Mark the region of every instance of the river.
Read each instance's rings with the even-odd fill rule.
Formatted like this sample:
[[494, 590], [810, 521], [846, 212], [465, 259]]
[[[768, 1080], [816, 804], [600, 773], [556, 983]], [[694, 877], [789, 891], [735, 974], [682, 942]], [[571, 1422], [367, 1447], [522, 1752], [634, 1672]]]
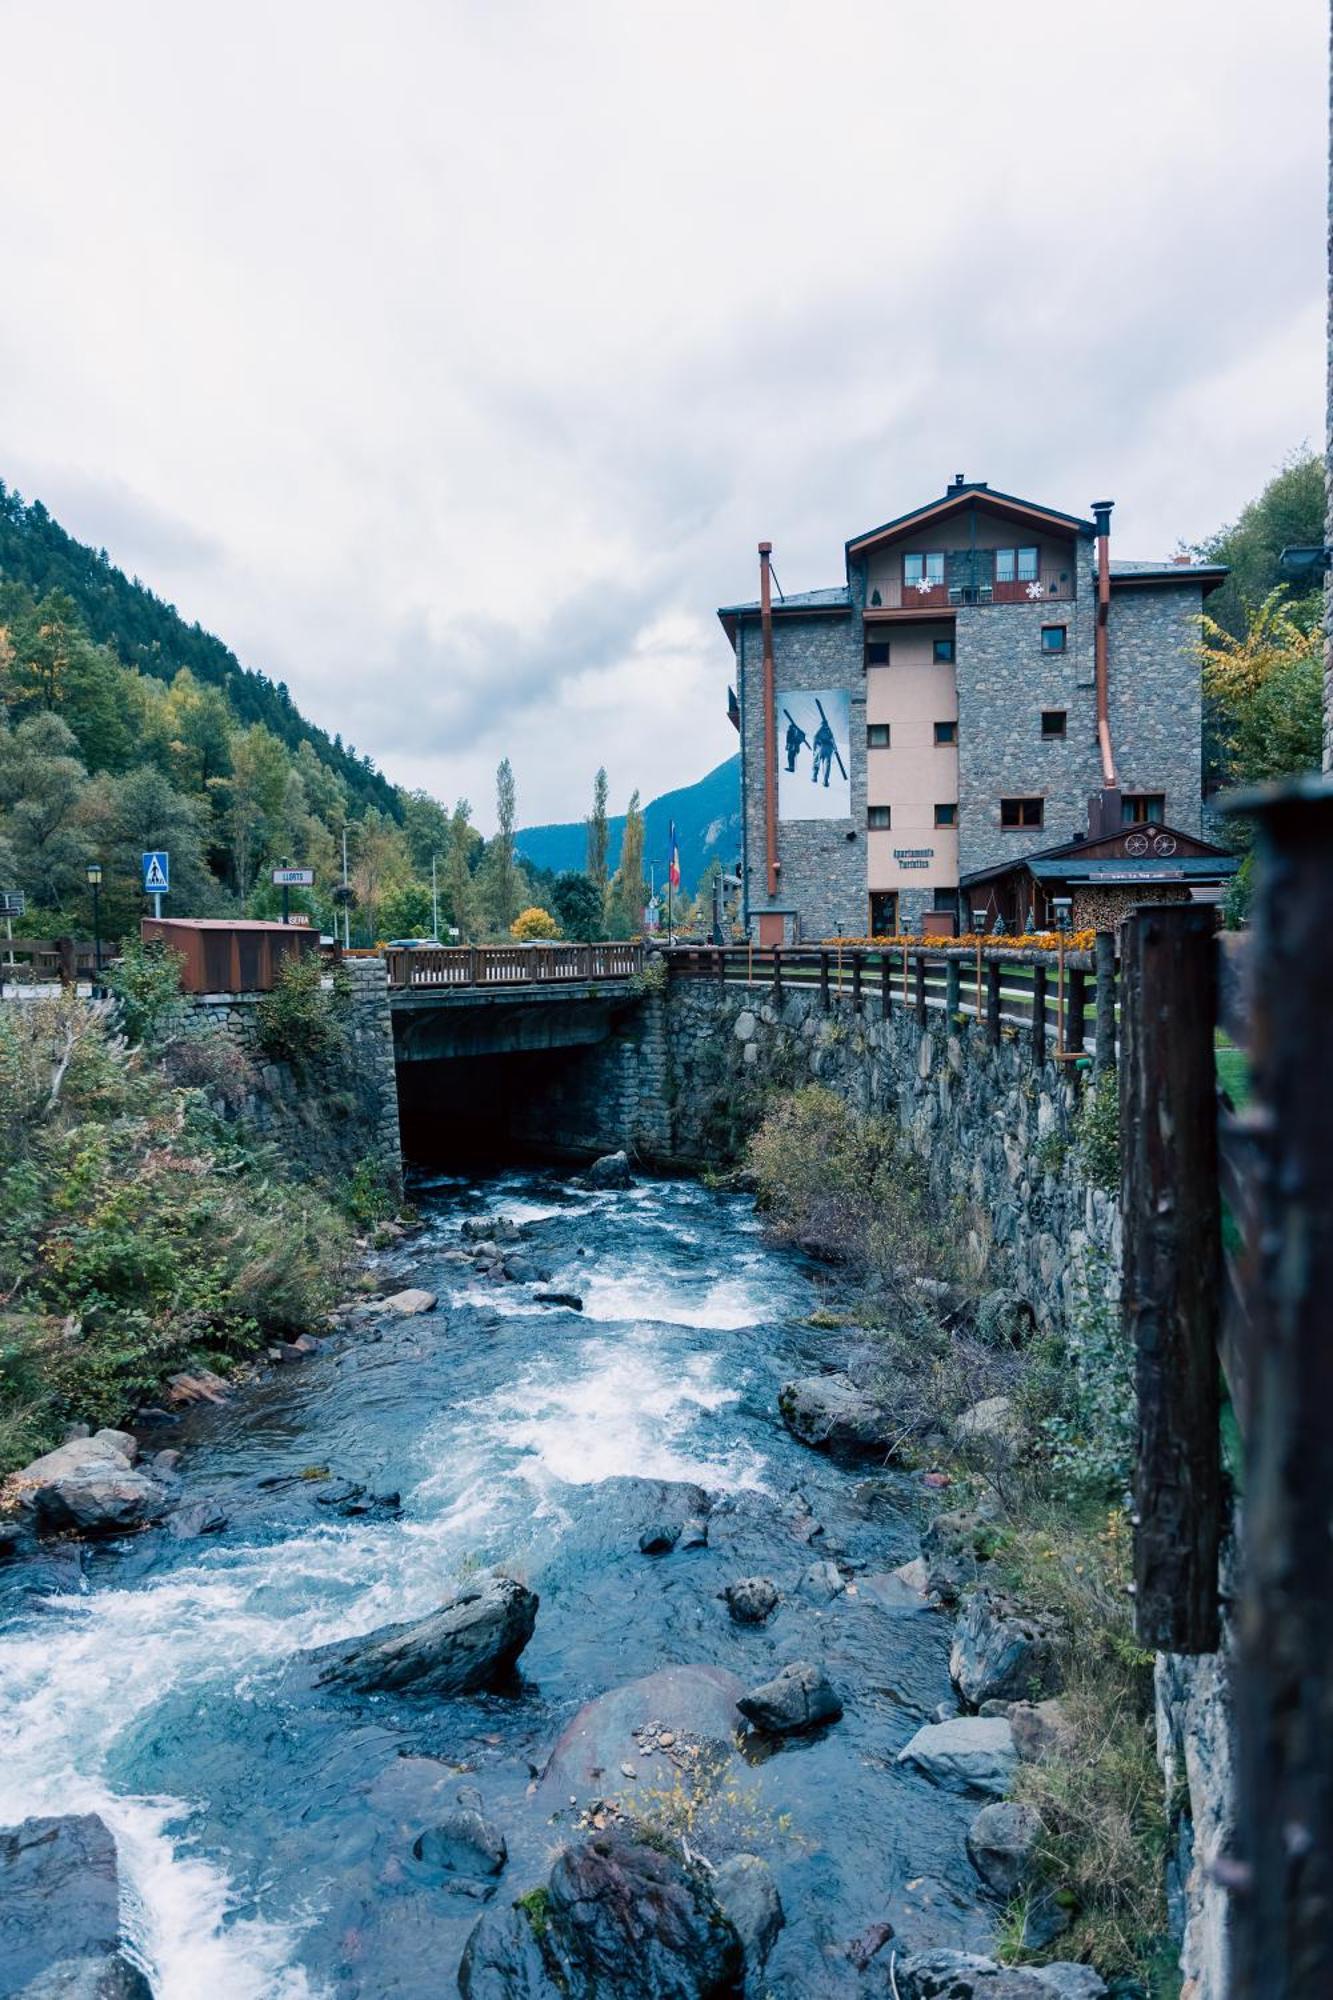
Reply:
[[[668, 1664], [722, 1665], [752, 1686], [795, 1657], [822, 1659], [847, 1708], [823, 1734], [748, 1753], [697, 1845], [758, 1850], [773, 1866], [788, 1917], [767, 1975], [774, 1996], [832, 1996], [865, 1991], [844, 1948], [866, 1925], [891, 1920], [904, 1943], [981, 1944], [987, 1933], [962, 1841], [973, 1806], [894, 1763], [900, 1746], [949, 1694], [947, 1621], [876, 1578], [917, 1553], [919, 1482], [840, 1467], [789, 1438], [776, 1413], [780, 1383], [824, 1360], [828, 1336], [803, 1323], [818, 1302], [816, 1271], [764, 1240], [749, 1201], [671, 1179], [595, 1194], [547, 1171], [418, 1183], [424, 1229], [385, 1259], [396, 1279], [438, 1292], [437, 1313], [350, 1330], [303, 1364], [277, 1368], [152, 1440], [183, 1447], [181, 1504], [226, 1526], [184, 1538], [166, 1528], [94, 1550], [59, 1545], [0, 1581], [0, 1825], [37, 1813], [100, 1812], [118, 1840], [125, 1921], [158, 2000], [361, 2000], [454, 1993], [457, 1959], [482, 1905], [446, 1891], [412, 1852], [423, 1771], [478, 1789], [510, 1845], [501, 1898], [530, 1886], [567, 1830], [533, 1784], [566, 1722], [588, 1699]], [[508, 1567], [541, 1595], [536, 1628], [511, 1691], [445, 1702], [313, 1693], [290, 1669], [300, 1650], [425, 1613], [480, 1564]], [[450, 1259], [464, 1218], [507, 1214], [583, 1313], [537, 1306], [529, 1286], [497, 1286]], [[694, 1480], [716, 1495], [708, 1547], [644, 1556], [628, 1480]], [[760, 1572], [776, 1580], [783, 1603], [763, 1627], [735, 1625], [718, 1594], [730, 1579]], [[837, 1557], [853, 1588], [824, 1603], [800, 1579], [825, 1557]], [[356, 1515], [350, 1483], [401, 1502]]]

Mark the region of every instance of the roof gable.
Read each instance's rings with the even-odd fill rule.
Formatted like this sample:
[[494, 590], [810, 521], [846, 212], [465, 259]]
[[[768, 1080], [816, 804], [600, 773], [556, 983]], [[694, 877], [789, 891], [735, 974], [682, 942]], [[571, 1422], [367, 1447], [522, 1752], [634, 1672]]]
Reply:
[[849, 540], [845, 548], [849, 560], [916, 531], [936, 521], [941, 522], [977, 507], [1030, 528], [1091, 537], [1096, 534], [1096, 523], [991, 489], [983, 482], [951, 486], [942, 497]]

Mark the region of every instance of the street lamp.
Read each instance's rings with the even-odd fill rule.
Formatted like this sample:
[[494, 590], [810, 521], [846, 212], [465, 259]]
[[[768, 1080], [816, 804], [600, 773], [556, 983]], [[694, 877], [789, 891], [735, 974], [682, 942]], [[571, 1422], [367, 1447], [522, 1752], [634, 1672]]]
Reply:
[[92, 895], [95, 971], [95, 982], [100, 985], [101, 963], [100, 920], [100, 889], [103, 878], [103, 870], [100, 862], [92, 861], [87, 864], [85, 873]]

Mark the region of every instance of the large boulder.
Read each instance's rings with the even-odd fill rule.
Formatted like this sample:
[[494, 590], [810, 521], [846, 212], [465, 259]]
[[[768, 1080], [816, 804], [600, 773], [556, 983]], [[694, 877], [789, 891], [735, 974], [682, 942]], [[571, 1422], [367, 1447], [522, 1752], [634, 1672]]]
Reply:
[[419, 1694], [450, 1695], [471, 1692], [494, 1685], [508, 1673], [532, 1636], [539, 1602], [537, 1595], [515, 1580], [498, 1572], [485, 1572], [426, 1618], [383, 1627], [359, 1638], [316, 1649], [304, 1658], [318, 1669], [319, 1684], [337, 1684], [363, 1692], [406, 1691]]
[[92, 1814], [31, 1819], [0, 1833], [0, 1976], [5, 1979], [4, 1992], [31, 2000], [149, 2000], [152, 1996], [146, 1980], [120, 1951], [119, 1894], [114, 1839], [101, 1819]]
[[31, 1463], [15, 1475], [13, 1485], [22, 1503], [31, 1509], [39, 1528], [53, 1532], [72, 1531], [91, 1535], [121, 1533], [160, 1519], [170, 1502], [163, 1485], [134, 1467], [138, 1443], [127, 1433], [105, 1429], [89, 1437], [74, 1439]]
[[889, 1456], [902, 1436], [903, 1426], [870, 1391], [860, 1388], [846, 1374], [816, 1375], [791, 1381], [780, 1390], [779, 1409], [787, 1428], [801, 1442], [813, 1448], [858, 1455]]
[[549, 1811], [570, 1801], [634, 1790], [642, 1782], [667, 1790], [672, 1786], [678, 1762], [692, 1772], [699, 1760], [692, 1753], [697, 1745], [714, 1755], [730, 1755], [742, 1720], [736, 1705], [744, 1683], [720, 1667], [687, 1665], [668, 1667], [603, 1694], [580, 1709], [554, 1745], [537, 1796]]
[[720, 1907], [733, 1926], [741, 1942], [746, 1971], [745, 1994], [757, 2000], [764, 1992], [763, 1969], [786, 1918], [769, 1865], [757, 1855], [739, 1854], [720, 1864], [713, 1879], [713, 1889]]
[[935, 1515], [922, 1534], [922, 1560], [925, 1566], [925, 1589], [945, 1603], [954, 1603], [976, 1579], [989, 1547], [991, 1530], [982, 1516], [969, 1510], [947, 1510]]
[[1005, 1966], [989, 1958], [951, 1950], [915, 1951], [897, 1960], [895, 1974], [900, 2000], [1103, 2000], [1108, 1990], [1092, 1967], [1065, 1963], [1038, 1967]]
[[822, 1668], [807, 1662], [794, 1662], [784, 1667], [776, 1677], [741, 1696], [737, 1705], [744, 1716], [765, 1734], [788, 1734], [799, 1733], [839, 1719], [843, 1712], [841, 1701]]
[[723, 1593], [732, 1619], [741, 1624], [762, 1624], [776, 1608], [780, 1594], [771, 1579], [759, 1575], [736, 1580], [729, 1584]]
[[484, 1900], [494, 1893], [496, 1882], [508, 1859], [507, 1843], [502, 1832], [485, 1818], [478, 1806], [458, 1804], [418, 1836], [413, 1845], [413, 1856], [438, 1876], [449, 1891]]
[[942, 1789], [1001, 1797], [1007, 1792], [1017, 1760], [1011, 1727], [1005, 1717], [962, 1717], [922, 1727], [899, 1753], [898, 1763], [912, 1763]]
[[1035, 1851], [1042, 1827], [1040, 1814], [1032, 1807], [1009, 1800], [984, 1806], [972, 1822], [966, 1837], [967, 1851], [980, 1877], [995, 1894], [1008, 1899], [1031, 1881], [1035, 1863]]
[[599, 1158], [591, 1163], [583, 1176], [587, 1187], [599, 1190], [623, 1190], [632, 1187], [633, 1181], [627, 1154], [622, 1150]]
[[1019, 1701], [1054, 1692], [1060, 1684], [1055, 1655], [1055, 1630], [1049, 1622], [1026, 1613], [1002, 1597], [980, 1589], [968, 1599], [954, 1629], [948, 1670], [964, 1700], [973, 1708], [993, 1700]]
[[465, 2000], [604, 2000], [613, 1993], [617, 2000], [725, 2000], [737, 1990], [746, 1972], [741, 1942], [703, 1870], [619, 1833], [608, 1833], [564, 1850], [556, 1859], [546, 1886], [524, 1897], [507, 1911], [483, 1915], [468, 1939], [459, 1973], [459, 1990]]
[[405, 1317], [418, 1316], [434, 1312], [437, 1305], [437, 1295], [423, 1288], [410, 1287], [388, 1296], [382, 1302], [384, 1309]]

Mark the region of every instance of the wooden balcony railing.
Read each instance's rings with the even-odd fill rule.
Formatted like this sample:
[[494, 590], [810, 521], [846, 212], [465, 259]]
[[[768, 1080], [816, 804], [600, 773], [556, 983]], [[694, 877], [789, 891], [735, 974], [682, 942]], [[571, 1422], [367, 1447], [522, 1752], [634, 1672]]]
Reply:
[[393, 949], [386, 954], [389, 985], [396, 989], [498, 989], [607, 980], [627, 980], [643, 970], [643, 948], [638, 942], [611, 942], [594, 944], [544, 943], [527, 945]]

